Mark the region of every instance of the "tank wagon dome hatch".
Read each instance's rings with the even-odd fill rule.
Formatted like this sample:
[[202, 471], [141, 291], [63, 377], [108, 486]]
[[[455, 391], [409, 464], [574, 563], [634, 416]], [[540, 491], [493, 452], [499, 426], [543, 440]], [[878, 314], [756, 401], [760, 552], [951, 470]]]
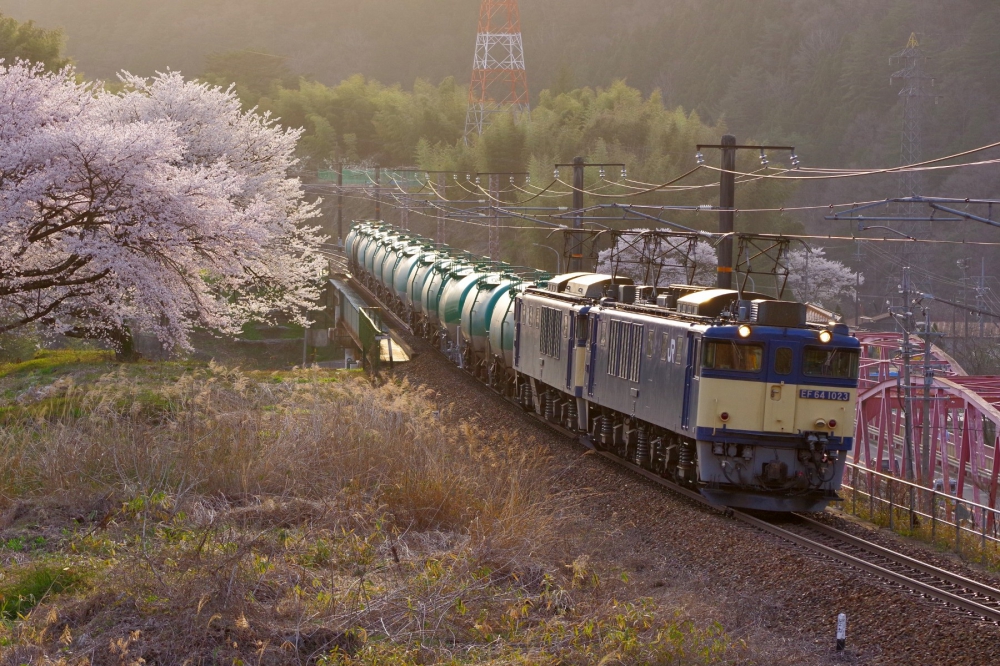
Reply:
[[[583, 274], [573, 277], [567, 281], [562, 292], [577, 297], [598, 300], [607, 296], [618, 297], [618, 286], [635, 284], [630, 278], [618, 277], [600, 274]], [[556, 291], [551, 286], [565, 276], [559, 276], [548, 281], [550, 291]]]

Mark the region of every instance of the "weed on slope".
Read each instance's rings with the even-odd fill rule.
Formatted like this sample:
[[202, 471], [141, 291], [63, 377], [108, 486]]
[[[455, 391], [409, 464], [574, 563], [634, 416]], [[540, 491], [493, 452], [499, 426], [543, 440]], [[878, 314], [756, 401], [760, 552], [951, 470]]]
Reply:
[[0, 440], [0, 664], [212, 664], [637, 663], [741, 663], [741, 652], [713, 625], [698, 625], [647, 600], [614, 601], [614, 584], [573, 553], [564, 535], [573, 525], [574, 497], [552, 493], [549, 462], [541, 452], [514, 442], [501, 427], [489, 432], [456, 421], [425, 390], [402, 382], [376, 386], [358, 374], [317, 371], [249, 373], [212, 364], [207, 366], [119, 367], [87, 381], [63, 377], [30, 400], [9, 401]]

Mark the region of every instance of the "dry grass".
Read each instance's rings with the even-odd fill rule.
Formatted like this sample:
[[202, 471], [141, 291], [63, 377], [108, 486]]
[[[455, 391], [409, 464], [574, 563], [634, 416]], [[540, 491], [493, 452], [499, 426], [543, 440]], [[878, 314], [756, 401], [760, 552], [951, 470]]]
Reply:
[[0, 448], [0, 605], [12, 610], [0, 626], [1, 663], [118, 664], [306, 664], [522, 663], [527, 664], [742, 663], [742, 651], [731, 646], [717, 626], [700, 627], [647, 601], [617, 604], [585, 559], [567, 558], [567, 544], [560, 539], [575, 498], [553, 494], [545, 457], [499, 431], [487, 433], [449, 422], [446, 409], [420, 388], [401, 384], [374, 386], [361, 376], [313, 371], [255, 375], [212, 365], [163, 374], [124, 367], [81, 387], [68, 375], [6, 414]]

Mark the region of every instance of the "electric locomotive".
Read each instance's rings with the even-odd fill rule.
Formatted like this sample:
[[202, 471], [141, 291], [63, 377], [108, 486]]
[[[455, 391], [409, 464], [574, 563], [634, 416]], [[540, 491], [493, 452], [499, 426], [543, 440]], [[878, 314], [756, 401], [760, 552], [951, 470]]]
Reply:
[[628, 278], [581, 272], [527, 281], [492, 265], [473, 264], [378, 225], [359, 225], [346, 240], [349, 262], [360, 280], [457, 363], [543, 419], [587, 438], [595, 446], [696, 490], [719, 505], [773, 511], [819, 511], [836, 499], [854, 434], [860, 345], [843, 324], [807, 324], [805, 306], [760, 294], [682, 285], [660, 288], [633, 284]]
[[777, 511], [818, 511], [837, 498], [846, 457], [853, 440], [860, 346], [844, 325], [818, 326], [807, 324], [805, 305], [735, 291], [678, 285], [662, 290], [632, 285], [630, 280], [595, 274], [576, 274], [556, 277], [544, 288], [528, 288], [518, 301], [514, 368], [524, 379], [522, 390], [539, 413], [585, 434], [597, 446], [696, 489], [715, 503], [735, 507]]

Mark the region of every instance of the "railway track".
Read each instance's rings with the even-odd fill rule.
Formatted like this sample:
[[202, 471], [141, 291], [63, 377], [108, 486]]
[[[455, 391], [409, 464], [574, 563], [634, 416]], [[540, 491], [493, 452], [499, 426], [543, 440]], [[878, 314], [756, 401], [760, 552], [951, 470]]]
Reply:
[[[786, 526], [740, 511], [719, 507], [708, 502], [701, 495], [604, 451], [598, 451], [582, 436], [581, 442], [601, 455], [653, 481], [698, 503], [721, 510], [735, 519], [792, 543], [808, 551], [836, 561], [943, 604], [974, 619], [1000, 625], [1000, 590], [891, 550], [826, 525], [804, 515], [794, 515], [794, 522]], [[556, 428], [565, 434], [575, 436], [561, 428]]]

